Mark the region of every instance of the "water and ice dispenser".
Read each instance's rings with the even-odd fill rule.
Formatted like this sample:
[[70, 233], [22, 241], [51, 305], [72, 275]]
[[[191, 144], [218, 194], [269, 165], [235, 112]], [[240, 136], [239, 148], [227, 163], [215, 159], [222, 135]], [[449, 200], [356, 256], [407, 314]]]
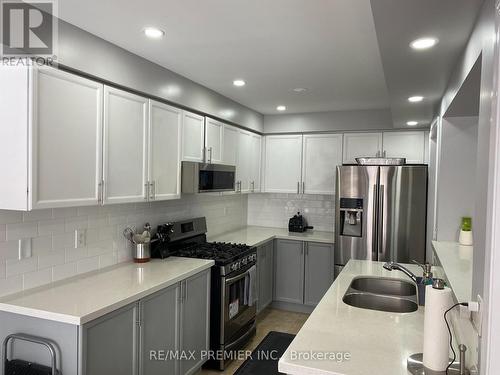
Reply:
[[357, 198], [340, 198], [340, 236], [357, 237], [363, 237], [363, 230], [362, 226], [363, 220], [363, 199]]

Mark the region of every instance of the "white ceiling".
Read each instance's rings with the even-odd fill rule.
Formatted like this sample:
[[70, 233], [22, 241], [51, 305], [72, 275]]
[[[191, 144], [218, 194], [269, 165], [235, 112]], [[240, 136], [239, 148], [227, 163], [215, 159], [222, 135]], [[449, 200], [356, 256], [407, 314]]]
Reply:
[[[457, 44], [462, 49], [470, 32], [477, 9], [482, 0], [438, 0], [443, 6], [434, 6], [435, 0], [371, 0], [326, 0], [150, 0], [134, 1], [112, 0], [60, 0], [59, 15], [62, 19], [206, 86], [263, 114], [275, 114], [277, 104], [287, 105], [287, 113], [389, 108], [403, 119], [406, 104], [397, 96], [406, 95], [406, 91], [389, 83], [392, 77], [399, 77], [401, 72], [393, 72], [394, 68], [385, 66], [395, 51], [390, 49], [398, 43], [397, 38], [401, 35], [400, 48], [408, 49], [409, 35], [400, 32], [406, 28], [405, 22], [398, 22], [398, 14], [392, 11], [396, 4], [410, 2], [420, 11], [419, 15], [437, 11], [452, 20], [437, 28], [441, 45], [447, 43], [447, 27], [454, 32], [459, 29], [459, 35], [453, 38], [453, 48], [442, 58], [446, 61], [435, 69], [435, 73], [447, 78], [452, 60], [458, 56]], [[435, 102], [444, 89], [443, 84], [433, 85], [434, 76], [427, 76], [403, 80], [404, 89], [412, 93], [412, 84], [418, 83], [420, 88], [428, 81], [430, 88], [427, 92]], [[147, 25], [158, 26], [166, 31], [166, 37], [160, 40], [147, 40], [140, 31]], [[231, 84], [234, 78], [242, 78], [247, 81], [246, 87], [236, 88]], [[414, 18], [412, 35], [419, 35], [418, 24], [420, 18]], [[382, 25], [373, 17], [372, 7], [383, 21]], [[292, 91], [297, 87], [307, 88], [306, 92], [299, 94]], [[384, 9], [396, 19], [385, 20]], [[423, 17], [421, 33], [429, 23]], [[422, 111], [422, 118], [429, 118], [426, 107]], [[383, 35], [378, 35], [374, 25], [383, 29]], [[379, 44], [386, 46], [379, 50]]]

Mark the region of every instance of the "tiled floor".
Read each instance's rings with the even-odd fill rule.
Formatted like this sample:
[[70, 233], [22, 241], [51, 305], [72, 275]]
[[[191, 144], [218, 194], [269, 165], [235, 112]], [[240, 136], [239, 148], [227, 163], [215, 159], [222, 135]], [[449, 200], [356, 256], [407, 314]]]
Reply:
[[[309, 315], [307, 314], [291, 312], [268, 308], [260, 313], [257, 318], [257, 331], [255, 336], [247, 345], [243, 350], [254, 350], [266, 335], [271, 331], [275, 331], [296, 334], [300, 329], [307, 319]], [[199, 375], [231, 375], [236, 371], [243, 361], [233, 361], [224, 372], [209, 370], [202, 370]]]

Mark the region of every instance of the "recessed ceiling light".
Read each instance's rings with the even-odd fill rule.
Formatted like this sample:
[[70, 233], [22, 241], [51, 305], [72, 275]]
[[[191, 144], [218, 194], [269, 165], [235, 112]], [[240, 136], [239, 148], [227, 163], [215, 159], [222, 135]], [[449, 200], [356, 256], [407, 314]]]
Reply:
[[282, 105], [280, 105], [275, 108], [279, 111], [284, 111], [286, 110], [286, 106]]
[[415, 40], [410, 43], [410, 45], [413, 49], [420, 50], [426, 49], [430, 48], [434, 46], [438, 43], [438, 39], [431, 37], [423, 37], [425, 38], [420, 38]]
[[294, 88], [293, 91], [297, 93], [302, 93], [308, 90], [305, 88], [300, 87], [298, 88]]
[[414, 126], [418, 125], [418, 122], [416, 121], [408, 121], [406, 124], [409, 126]]
[[246, 82], [244, 80], [240, 79], [237, 79], [233, 81], [233, 85], [239, 87], [245, 86]]
[[412, 96], [408, 98], [408, 101], [413, 103], [420, 102], [423, 100], [423, 96]]
[[165, 31], [161, 30], [156, 27], [146, 27], [141, 31], [149, 38], [154, 39], [158, 39], [163, 38], [164, 35], [165, 37]]

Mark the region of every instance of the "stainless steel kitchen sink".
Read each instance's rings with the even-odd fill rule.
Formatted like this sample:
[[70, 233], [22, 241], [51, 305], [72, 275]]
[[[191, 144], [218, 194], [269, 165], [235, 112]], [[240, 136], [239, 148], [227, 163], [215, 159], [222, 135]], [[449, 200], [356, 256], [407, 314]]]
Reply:
[[343, 298], [344, 303], [354, 307], [373, 310], [397, 313], [407, 313], [414, 312], [418, 310], [417, 290], [415, 285], [409, 282], [403, 280], [387, 278], [367, 277], [359, 277], [353, 279]]
[[413, 283], [402, 280], [391, 278], [360, 277], [354, 279], [351, 283], [350, 288], [363, 292], [397, 296], [413, 296], [417, 294], [416, 286]]

